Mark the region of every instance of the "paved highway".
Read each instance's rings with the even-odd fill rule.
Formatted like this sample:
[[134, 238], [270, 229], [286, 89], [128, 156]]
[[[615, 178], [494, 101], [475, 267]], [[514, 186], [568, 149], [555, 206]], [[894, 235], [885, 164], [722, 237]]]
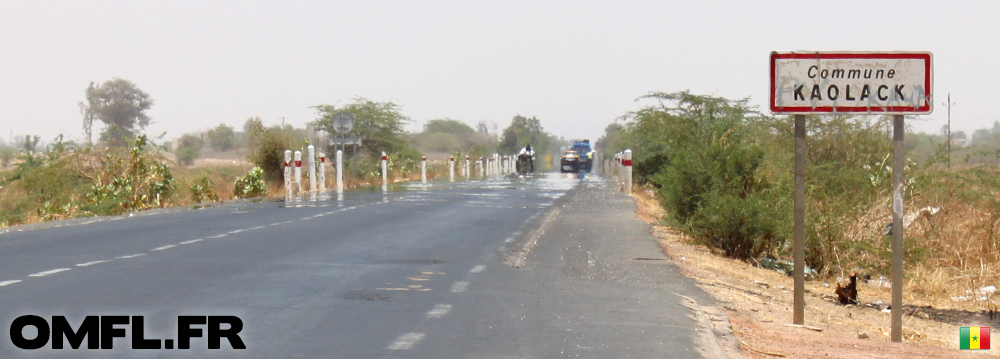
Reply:
[[[706, 304], [710, 299], [681, 274], [652, 240], [648, 227], [634, 217], [635, 205], [603, 179], [541, 174], [531, 177], [430, 185], [409, 184], [387, 192], [349, 192], [340, 199], [321, 196], [316, 201], [237, 203], [206, 208], [72, 222], [0, 234], [0, 358], [164, 358], [187, 357], [311, 358], [698, 358], [708, 352], [699, 341], [700, 329], [688, 309], [678, 304], [682, 295]], [[228, 339], [221, 338], [221, 349], [211, 350], [205, 337], [191, 338], [191, 349], [132, 349], [134, 326], [118, 325], [126, 337], [111, 339], [114, 349], [69, 349], [51, 349], [51, 342], [36, 351], [16, 348], [8, 332], [16, 318], [31, 314], [52, 322], [52, 316], [64, 316], [74, 329], [88, 316], [144, 316], [143, 337], [178, 342], [178, 316], [236, 316], [244, 325], [238, 335], [247, 348], [238, 351]], [[19, 333], [26, 339], [36, 338], [36, 326], [27, 326]]]

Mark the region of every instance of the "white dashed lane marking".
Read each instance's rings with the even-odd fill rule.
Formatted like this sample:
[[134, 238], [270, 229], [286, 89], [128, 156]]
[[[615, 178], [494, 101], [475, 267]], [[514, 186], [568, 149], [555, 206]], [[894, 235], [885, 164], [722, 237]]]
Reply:
[[76, 264], [76, 266], [80, 267], [84, 267], [102, 263], [108, 262], [108, 260], [100, 260], [96, 261], [93, 261], [84, 263]]
[[464, 292], [467, 288], [469, 284], [468, 282], [455, 282], [451, 287], [450, 291], [453, 293], [457, 293]]
[[480, 273], [486, 269], [486, 266], [482, 265], [479, 265], [469, 270], [470, 273]]
[[139, 254], [128, 255], [124, 256], [116, 257], [116, 259], [127, 259], [139, 257], [147, 255], [144, 253], [137, 253]]
[[21, 280], [8, 280], [4, 281], [0, 281], [0, 287], [5, 286], [12, 284], [13, 284], [23, 281]]
[[189, 244], [199, 242], [205, 240], [198, 238], [200, 239], [195, 239], [182, 242], [181, 242], [177, 244], [182, 245]]
[[152, 249], [152, 251], [159, 251], [168, 249], [172, 248], [177, 247], [177, 245], [171, 244], [172, 245], [167, 245], [159, 247]]
[[50, 275], [62, 272], [71, 270], [71, 268], [58, 268], [60, 269], [55, 269], [36, 273], [28, 275], [31, 277], [41, 277]]
[[211, 236], [206, 238], [213, 239], [222, 238], [228, 235], [226, 234], [218, 234], [220, 235]]
[[389, 345], [388, 350], [408, 350], [410, 349], [425, 337], [425, 333], [407, 333], [402, 335]]
[[438, 304], [431, 310], [427, 312], [427, 318], [440, 318], [447, 314], [451, 310], [452, 306], [451, 304]]

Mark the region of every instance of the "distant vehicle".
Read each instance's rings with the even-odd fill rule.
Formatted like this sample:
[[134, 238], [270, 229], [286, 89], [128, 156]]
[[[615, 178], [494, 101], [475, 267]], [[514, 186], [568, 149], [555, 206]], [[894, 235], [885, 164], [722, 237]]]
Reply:
[[516, 164], [516, 169], [518, 173], [523, 175], [534, 172], [534, 167], [533, 163], [534, 159], [534, 151], [529, 149], [531, 147], [526, 147], [518, 154]]
[[582, 171], [591, 172], [593, 159], [594, 154], [588, 139], [581, 140], [583, 141], [574, 142], [570, 150], [564, 152], [560, 160], [560, 168], [561, 172], [577, 172]]
[[573, 173], [578, 171], [580, 163], [579, 157], [576, 151], [570, 150], [564, 152], [561, 157], [560, 162], [560, 171], [563, 173]]

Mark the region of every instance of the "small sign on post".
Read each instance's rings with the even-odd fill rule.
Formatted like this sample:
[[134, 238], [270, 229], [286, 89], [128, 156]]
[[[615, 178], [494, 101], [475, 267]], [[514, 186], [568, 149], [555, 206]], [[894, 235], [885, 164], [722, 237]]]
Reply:
[[806, 137], [805, 114], [839, 114], [846, 113], [893, 114], [893, 141], [894, 151], [893, 174], [893, 229], [892, 257], [891, 342], [902, 341], [903, 228], [904, 114], [929, 114], [933, 111], [932, 98], [933, 71], [931, 52], [772, 52], [770, 56], [770, 109], [772, 113], [794, 115], [794, 212], [793, 235], [794, 283], [793, 324], [804, 324], [805, 170]]

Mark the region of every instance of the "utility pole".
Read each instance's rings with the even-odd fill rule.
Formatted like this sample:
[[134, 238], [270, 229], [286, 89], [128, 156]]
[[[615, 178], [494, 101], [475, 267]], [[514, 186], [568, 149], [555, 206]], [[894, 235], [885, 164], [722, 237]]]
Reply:
[[947, 167], [950, 171], [951, 165], [951, 144], [952, 140], [951, 121], [950, 110], [952, 105], [954, 105], [950, 98], [950, 93], [949, 91], [946, 105], [948, 108], [947, 113], [948, 117], [947, 132], [947, 149], [948, 153], [947, 162]]

